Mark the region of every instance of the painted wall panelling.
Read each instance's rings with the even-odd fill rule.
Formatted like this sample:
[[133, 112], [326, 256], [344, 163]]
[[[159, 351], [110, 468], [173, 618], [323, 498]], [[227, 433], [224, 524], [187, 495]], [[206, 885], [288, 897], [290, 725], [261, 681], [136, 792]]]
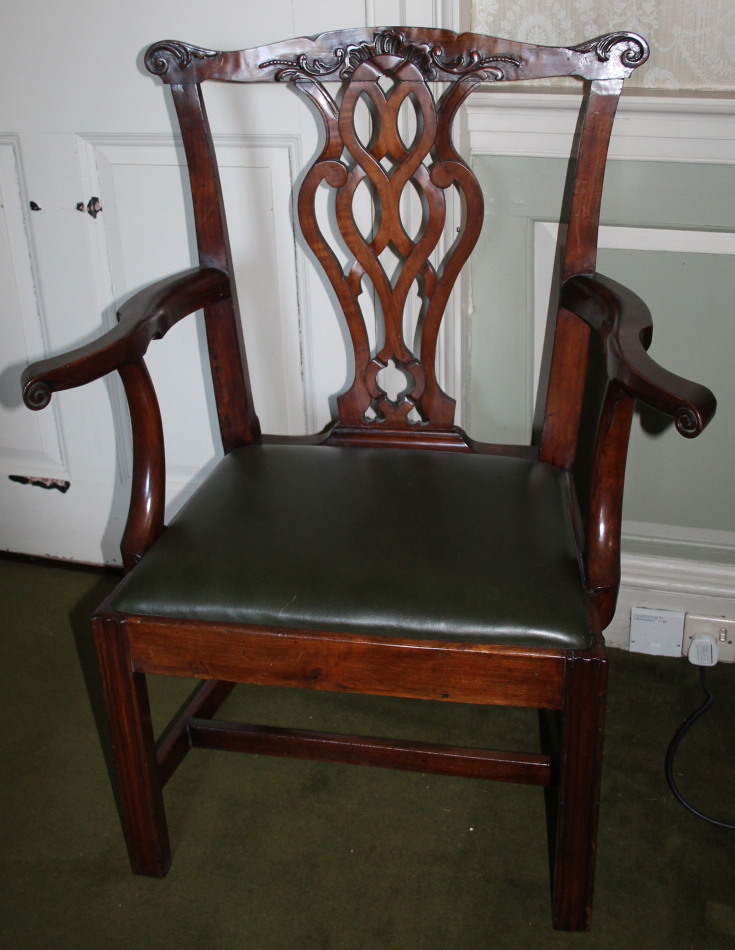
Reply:
[[[615, 130], [603, 209], [600, 270], [639, 289], [654, 307], [654, 352], [680, 372], [701, 378], [716, 390], [721, 405], [709, 436], [699, 443], [673, 444], [675, 433], [647, 435], [639, 425], [634, 431], [624, 534], [624, 592], [611, 635], [614, 641], [627, 639], [627, 607], [645, 597], [651, 605], [730, 614], [735, 610], [735, 540], [731, 480], [724, 475], [735, 465], [735, 389], [729, 368], [733, 346], [731, 301], [735, 295], [732, 256], [735, 251], [735, 203], [732, 198], [735, 155], [735, 103], [721, 98], [696, 100], [631, 96], [623, 100]], [[470, 426], [484, 438], [503, 433], [529, 438], [541, 329], [545, 317], [561, 188], [576, 106], [567, 94], [530, 95], [494, 91], [469, 103], [466, 119], [471, 158], [484, 186], [488, 219], [483, 240], [499, 245], [502, 279], [496, 287], [486, 267], [472, 275], [473, 300], [491, 300], [489, 322], [493, 320], [492, 308], [511, 307], [520, 315], [516, 334], [504, 340], [505, 350], [489, 353], [501, 373], [496, 389], [476, 373], [491, 345], [483, 323], [489, 315], [474, 312], [471, 319], [472, 373], [469, 382]], [[526, 400], [525, 411], [509, 415], [499, 395], [509, 385]], [[652, 452], [664, 462], [662, 473], [652, 484]], [[701, 584], [708, 572], [717, 582]], [[493, 218], [503, 242], [494, 237]], [[504, 246], [508, 233], [515, 246]], [[562, 129], [546, 135], [559, 122]]]

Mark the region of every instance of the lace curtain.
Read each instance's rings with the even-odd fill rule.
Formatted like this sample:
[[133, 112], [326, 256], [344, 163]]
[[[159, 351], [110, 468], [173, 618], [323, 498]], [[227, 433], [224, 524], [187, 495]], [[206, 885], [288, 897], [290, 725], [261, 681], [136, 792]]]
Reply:
[[735, 0], [472, 0], [472, 30], [543, 45], [569, 45], [609, 32], [624, 30], [640, 33], [650, 43], [651, 55], [648, 63], [635, 72], [629, 84], [649, 89], [708, 90], [735, 90]]

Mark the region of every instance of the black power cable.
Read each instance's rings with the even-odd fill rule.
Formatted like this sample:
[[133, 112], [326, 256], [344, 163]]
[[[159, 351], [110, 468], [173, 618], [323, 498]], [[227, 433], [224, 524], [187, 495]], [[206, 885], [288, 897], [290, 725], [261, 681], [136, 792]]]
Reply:
[[730, 830], [735, 830], [735, 824], [724, 822], [703, 814], [688, 802], [681, 793], [675, 781], [673, 772], [675, 755], [682, 740], [690, 729], [710, 707], [714, 700], [714, 696], [707, 682], [706, 675], [706, 667], [700, 666], [700, 680], [702, 688], [706, 696], [705, 702], [683, 722], [671, 741], [667, 751], [665, 763], [665, 773], [667, 782], [672, 792], [679, 802], [690, 812], [697, 817], [718, 827]]

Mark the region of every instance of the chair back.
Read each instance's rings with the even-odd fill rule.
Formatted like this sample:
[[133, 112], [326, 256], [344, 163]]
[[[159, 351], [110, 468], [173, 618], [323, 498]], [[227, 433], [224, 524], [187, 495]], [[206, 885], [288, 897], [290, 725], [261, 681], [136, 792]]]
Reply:
[[[301, 182], [297, 212], [304, 238], [324, 270], [344, 316], [354, 358], [354, 377], [337, 400], [339, 420], [331, 438], [336, 441], [431, 444], [468, 448], [470, 443], [455, 428], [455, 400], [443, 390], [437, 378], [437, 349], [442, 319], [457, 278], [477, 241], [483, 222], [483, 194], [475, 176], [454, 146], [453, 122], [462, 103], [480, 85], [572, 75], [587, 81], [575, 157], [576, 174], [567, 196], [569, 224], [561, 277], [594, 273], [602, 180], [611, 127], [623, 80], [648, 57], [645, 42], [633, 33], [614, 33], [573, 48], [542, 47], [473, 34], [458, 35], [442, 29], [393, 28], [340, 31], [241, 51], [219, 53], [172, 41], [157, 44], [147, 52], [146, 67], [171, 85], [187, 155], [201, 264], [232, 272], [219, 177], [201, 90], [203, 81], [291, 82], [317, 109], [324, 127], [323, 147]], [[550, 379], [553, 420], [544, 433], [546, 460], [567, 468], [572, 465], [590, 330], [577, 318], [557, 329], [556, 350], [575, 360], [580, 380]], [[232, 332], [223, 332], [221, 312], [208, 331], [217, 402], [228, 407], [222, 437], [232, 445], [251, 441], [257, 428], [253, 410], [234, 421], [231, 388], [225, 397], [222, 381], [243, 372], [245, 354], [232, 351]], [[243, 394], [249, 393], [245, 367]], [[462, 213], [447, 214], [456, 205]]]

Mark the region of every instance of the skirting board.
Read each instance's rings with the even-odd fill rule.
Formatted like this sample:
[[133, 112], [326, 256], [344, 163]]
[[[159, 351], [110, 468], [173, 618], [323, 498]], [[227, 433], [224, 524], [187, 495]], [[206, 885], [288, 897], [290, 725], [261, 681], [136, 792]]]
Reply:
[[675, 610], [707, 615], [735, 618], [735, 566], [727, 564], [637, 555], [624, 555], [622, 561], [622, 576], [620, 593], [615, 616], [605, 632], [605, 639], [609, 646], [629, 649], [630, 609], [635, 606]]

